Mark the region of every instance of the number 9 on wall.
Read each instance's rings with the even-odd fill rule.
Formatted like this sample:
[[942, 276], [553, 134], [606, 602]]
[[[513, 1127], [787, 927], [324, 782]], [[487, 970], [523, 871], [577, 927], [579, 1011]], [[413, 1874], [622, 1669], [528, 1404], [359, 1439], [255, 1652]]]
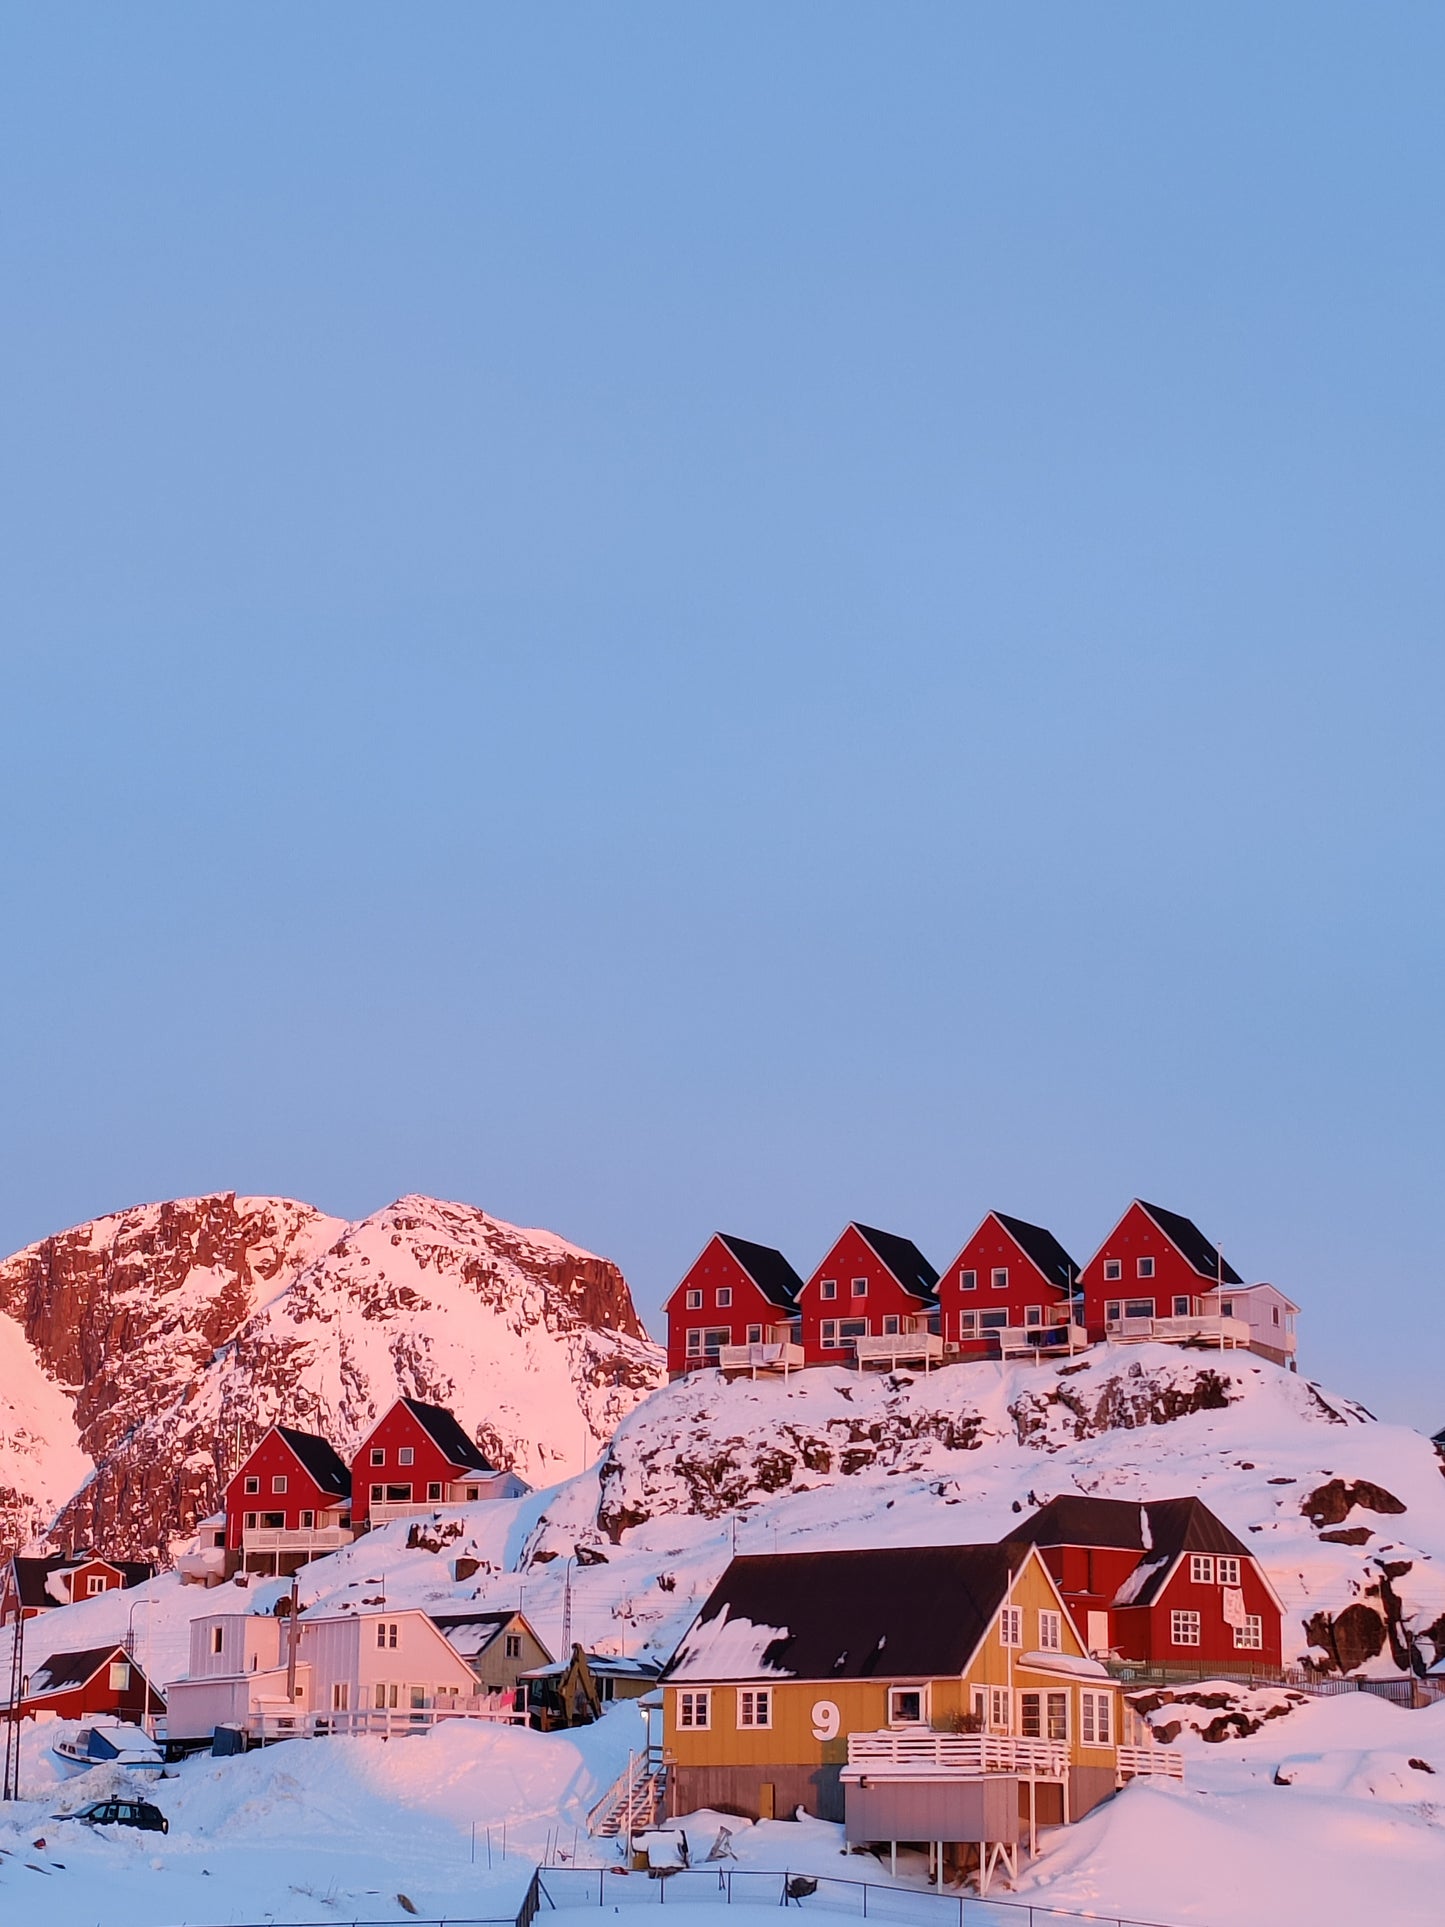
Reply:
[[819, 1700], [813, 1704], [811, 1711], [813, 1737], [821, 1741], [828, 1741], [837, 1737], [842, 1719], [837, 1704], [828, 1700]]

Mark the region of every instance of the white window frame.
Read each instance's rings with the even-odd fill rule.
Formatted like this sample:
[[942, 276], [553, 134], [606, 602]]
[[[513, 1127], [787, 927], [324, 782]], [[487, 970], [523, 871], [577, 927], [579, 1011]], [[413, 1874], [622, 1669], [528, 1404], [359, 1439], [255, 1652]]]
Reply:
[[820, 1279], [820, 1298], [825, 1301], [833, 1301], [837, 1299], [838, 1293], [837, 1279]]
[[403, 1467], [415, 1465], [414, 1448], [409, 1446], [403, 1446], [398, 1449], [398, 1465]]
[[959, 1338], [976, 1335], [978, 1312], [970, 1310], [959, 1312]]
[[1113, 1745], [1114, 1720], [1113, 1693], [1085, 1689], [1080, 1691], [1080, 1712], [1079, 1743], [1085, 1747], [1109, 1747]]
[[[871, 1335], [871, 1324], [867, 1317], [850, 1317], [837, 1321], [839, 1330], [839, 1342], [845, 1345], [850, 1341]], [[855, 1326], [862, 1329], [848, 1329]]]
[[89, 1574], [86, 1580], [85, 1597], [95, 1597], [109, 1590], [109, 1582], [104, 1574]]
[[1043, 1306], [1029, 1306], [1025, 1308], [1024, 1321], [1025, 1328], [1040, 1328], [1044, 1325]]
[[1062, 1652], [1062, 1614], [1056, 1610], [1040, 1609], [1038, 1613], [1038, 1640], [1039, 1650], [1049, 1652]]
[[349, 1710], [349, 1682], [344, 1680], [333, 1681], [332, 1689], [331, 1704], [332, 1711], [341, 1712]]
[[715, 1297], [716, 1309], [730, 1309], [732, 1305], [732, 1288], [728, 1286], [719, 1286], [716, 1290]]
[[1136, 1277], [1140, 1279], [1153, 1279], [1156, 1275], [1156, 1262], [1154, 1257], [1150, 1255], [1139, 1256], [1136, 1262]]
[[1241, 1562], [1238, 1556], [1230, 1555], [1219, 1555], [1216, 1559], [1216, 1580], [1219, 1585], [1237, 1588], [1241, 1585]]
[[129, 1688], [131, 1681], [131, 1668], [129, 1663], [124, 1661], [111, 1661], [109, 1668], [109, 1691], [124, 1692]]
[[1122, 1282], [1122, 1259], [1104, 1259], [1103, 1264], [1103, 1276], [1104, 1282]]
[[1118, 1323], [1122, 1317], [1122, 1300], [1107, 1300], [1105, 1307], [1106, 1324]]
[[272, 1475], [271, 1488], [273, 1495], [285, 1495], [288, 1489], [288, 1477], [284, 1474]]
[[992, 1267], [990, 1277], [990, 1288], [994, 1290], [1007, 1290], [1009, 1286], [1009, 1270], [1008, 1266]]
[[260, 1479], [258, 1475], [246, 1475], [243, 1491], [246, 1496], [260, 1496]]
[[1023, 1619], [1022, 1607], [1012, 1605], [1006, 1605], [1000, 1608], [998, 1623], [999, 1637], [1002, 1646], [1014, 1649], [1022, 1649], [1023, 1643], [1022, 1623]]
[[754, 1688], [738, 1688], [737, 1697], [737, 1726], [739, 1730], [767, 1730], [772, 1728], [773, 1695], [770, 1688]]
[[1157, 1300], [1153, 1298], [1136, 1297], [1122, 1302], [1124, 1319], [1139, 1318], [1154, 1318], [1157, 1314]]
[[374, 1447], [370, 1449], [369, 1458], [370, 1467], [384, 1467], [386, 1460], [385, 1448], [378, 1448]]
[[522, 1655], [522, 1637], [519, 1633], [509, 1632], [504, 1635], [504, 1657], [508, 1659], [520, 1659]]
[[959, 1275], [959, 1290], [965, 1292], [974, 1292], [977, 1288], [977, 1270], [973, 1268], [961, 1268]]
[[869, 1280], [865, 1277], [853, 1277], [850, 1282], [850, 1300], [854, 1300], [866, 1298], [869, 1292]]
[[702, 1328], [688, 1328], [686, 1332], [686, 1356], [690, 1359], [699, 1359], [703, 1356], [702, 1333]]
[[838, 1319], [826, 1319], [821, 1322], [820, 1335], [820, 1344], [822, 1349], [835, 1349], [839, 1347], [838, 1328]]
[[1191, 1554], [1190, 1561], [1190, 1582], [1196, 1584], [1211, 1585], [1215, 1583], [1216, 1562], [1213, 1555]]
[[1177, 1294], [1171, 1299], [1172, 1309], [1172, 1315], [1176, 1317], [1187, 1317], [1192, 1315], [1191, 1299], [1185, 1294]]
[[1246, 1624], [1233, 1626], [1233, 1643], [1236, 1650], [1249, 1651], [1263, 1651], [1263, 1616], [1259, 1614], [1246, 1614]]
[[711, 1730], [711, 1689], [679, 1690], [677, 1704], [677, 1730], [702, 1731]]
[[883, 1319], [883, 1336], [895, 1336], [901, 1334], [901, 1320], [898, 1314], [886, 1314]]
[[761, 1324], [752, 1324], [747, 1327], [747, 1343], [751, 1345], [763, 1342], [763, 1328]]
[[703, 1291], [699, 1288], [688, 1288], [685, 1295], [685, 1310], [701, 1310], [703, 1305]]
[[[890, 1727], [920, 1728], [929, 1726], [931, 1711], [931, 1698], [928, 1683], [918, 1685], [890, 1687], [888, 1695], [888, 1723]], [[898, 1701], [905, 1695], [909, 1698], [917, 1698], [919, 1709], [917, 1718], [906, 1716], [897, 1710]]]
[[1174, 1608], [1171, 1612], [1171, 1645], [1180, 1648], [1198, 1648], [1201, 1644], [1201, 1616], [1198, 1611]]

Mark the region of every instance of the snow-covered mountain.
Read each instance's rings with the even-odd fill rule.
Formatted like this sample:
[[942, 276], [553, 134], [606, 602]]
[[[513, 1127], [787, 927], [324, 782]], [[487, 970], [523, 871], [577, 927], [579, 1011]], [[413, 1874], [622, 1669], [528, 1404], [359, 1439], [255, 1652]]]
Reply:
[[398, 1393], [449, 1406], [495, 1459], [544, 1486], [590, 1462], [621, 1418], [663, 1378], [662, 1354], [647, 1340], [618, 1267], [545, 1231], [517, 1229], [470, 1206], [411, 1195], [356, 1224], [326, 1216], [305, 1203], [225, 1194], [144, 1206], [59, 1233], [0, 1262], [0, 1546], [91, 1541], [123, 1556], [162, 1556], [210, 1510], [236, 1460], [275, 1419], [322, 1433], [346, 1453]]

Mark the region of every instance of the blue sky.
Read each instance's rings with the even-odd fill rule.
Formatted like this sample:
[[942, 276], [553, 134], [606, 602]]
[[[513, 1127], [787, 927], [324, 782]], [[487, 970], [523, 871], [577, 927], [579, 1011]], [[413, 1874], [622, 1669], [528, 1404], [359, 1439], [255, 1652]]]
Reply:
[[219, 1187], [299, 1196], [349, 1215], [423, 1189], [556, 1229], [620, 1260], [649, 1313], [714, 1227], [780, 1244], [805, 1273], [852, 1215], [907, 1233], [941, 1266], [989, 1206], [1047, 1222], [1082, 1260], [1136, 1193], [1194, 1215], [1247, 1277], [1271, 1277], [1300, 1299], [1306, 1366], [1390, 1416], [1445, 1422], [1434, 1356], [1442, 1153], [1442, 177], [1438, 91], [1445, 23], [1432, 7], [449, 7], [7, 8], [0, 16], [0, 718], [0, 1089], [0, 1247], [134, 1201]]

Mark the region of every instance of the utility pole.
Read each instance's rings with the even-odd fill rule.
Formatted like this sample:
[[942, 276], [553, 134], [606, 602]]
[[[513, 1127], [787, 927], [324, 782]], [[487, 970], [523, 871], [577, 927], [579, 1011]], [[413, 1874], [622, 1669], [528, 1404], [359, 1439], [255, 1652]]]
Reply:
[[293, 1573], [291, 1583], [287, 1665], [287, 1692], [288, 1706], [294, 1709], [296, 1693], [297, 1649], [299, 1630], [297, 1622], [298, 1604], [298, 1573]]
[[571, 1585], [572, 1561], [569, 1557], [564, 1570], [564, 1591], [561, 1647], [563, 1655], [570, 1658], [572, 1647], [572, 1590]]
[[8, 1704], [6, 1710], [6, 1728], [3, 1769], [3, 1783], [0, 1787], [0, 1801], [18, 1800], [20, 1796], [21, 1703], [24, 1680], [23, 1644], [24, 1640], [24, 1609], [17, 1585], [6, 1595], [7, 1603], [13, 1603], [15, 1623], [12, 1641]]

